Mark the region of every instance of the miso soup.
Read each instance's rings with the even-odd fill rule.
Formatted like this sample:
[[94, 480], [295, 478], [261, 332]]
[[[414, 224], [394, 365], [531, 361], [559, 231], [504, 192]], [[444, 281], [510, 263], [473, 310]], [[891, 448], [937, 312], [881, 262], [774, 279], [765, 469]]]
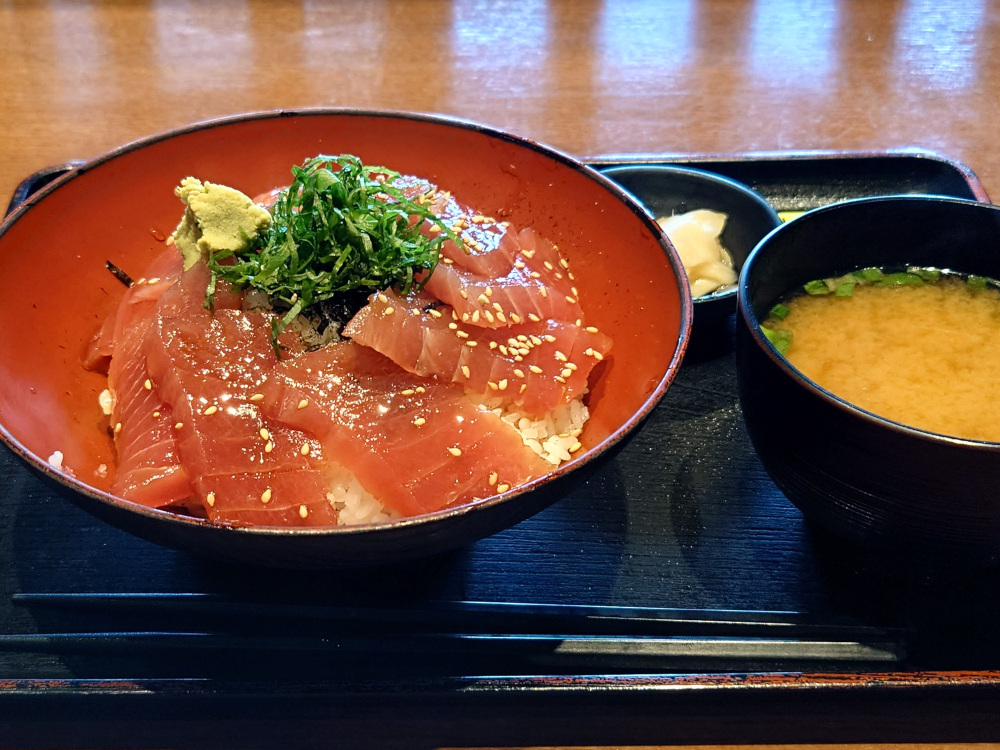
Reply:
[[864, 269], [842, 277], [812, 282], [774, 307], [763, 327], [767, 336], [795, 368], [811, 380], [846, 401], [887, 419], [932, 432], [971, 439], [1000, 442], [1000, 284], [981, 277], [964, 277], [931, 269], [912, 269], [899, 273], [886, 273], [877, 269]]

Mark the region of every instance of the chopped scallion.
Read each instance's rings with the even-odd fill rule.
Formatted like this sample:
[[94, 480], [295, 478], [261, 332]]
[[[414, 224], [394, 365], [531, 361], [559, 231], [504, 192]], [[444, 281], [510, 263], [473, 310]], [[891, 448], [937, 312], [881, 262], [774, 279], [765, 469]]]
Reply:
[[975, 275], [969, 275], [966, 279], [966, 283], [969, 288], [975, 291], [982, 291], [988, 286], [988, 280], [986, 277]]
[[889, 287], [910, 286], [923, 284], [925, 280], [915, 273], [900, 272], [884, 274], [877, 284], [878, 286]]
[[821, 279], [815, 280], [809, 282], [804, 285], [804, 289], [807, 294], [814, 295], [822, 295], [830, 293], [832, 291], [825, 281]]
[[769, 328], [761, 325], [761, 330], [764, 335], [780, 354], [785, 355], [792, 341], [792, 331], [782, 328]]
[[769, 311], [769, 316], [783, 321], [790, 313], [790, 308], [783, 304], [778, 303]]

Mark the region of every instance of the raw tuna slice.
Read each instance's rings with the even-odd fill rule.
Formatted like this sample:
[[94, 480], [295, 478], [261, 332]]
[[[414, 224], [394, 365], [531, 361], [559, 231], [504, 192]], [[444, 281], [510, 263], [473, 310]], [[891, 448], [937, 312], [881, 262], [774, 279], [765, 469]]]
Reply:
[[178, 288], [178, 300], [166, 294], [160, 306], [167, 311], [158, 316], [147, 337], [144, 354], [151, 379], [160, 397], [171, 406], [174, 436], [181, 462], [192, 478], [192, 488], [207, 517], [214, 521], [262, 525], [335, 525], [336, 514], [326, 497], [326, 484], [320, 471], [312, 466], [318, 446], [298, 431], [268, 425], [259, 412], [260, 388], [278, 361], [269, 337], [270, 319], [264, 314], [217, 308], [213, 314], [198, 306], [186, 306]]
[[[156, 507], [180, 507], [218, 522], [263, 525], [335, 525], [336, 514], [326, 497], [326, 482], [312, 462], [318, 459], [319, 446], [298, 432], [282, 428], [270, 429], [261, 417], [255, 396], [277, 359], [269, 337], [269, 320], [262, 314], [245, 314], [235, 308], [240, 298], [220, 288], [214, 314], [203, 307], [208, 271], [201, 264], [175, 278], [134, 284], [119, 312], [108, 382], [116, 401], [112, 416], [119, 462], [112, 491], [127, 499]], [[309, 444], [312, 456], [302, 452], [304, 445]]]
[[547, 473], [552, 466], [525, 447], [519, 435], [491, 412], [476, 406], [457, 385], [408, 373], [370, 349], [348, 342], [343, 342], [283, 360], [265, 386], [262, 410], [275, 422], [313, 434], [322, 444], [324, 453], [350, 469], [367, 491], [379, 498], [386, 507], [408, 517], [488, 497]]
[[436, 376], [455, 382], [480, 398], [499, 399], [503, 404], [513, 405], [533, 416], [541, 416], [583, 394], [591, 371], [610, 349], [611, 340], [594, 328], [551, 319], [499, 329], [486, 329], [460, 321], [451, 306], [439, 304], [424, 292], [403, 297], [391, 289], [373, 296], [344, 329], [344, 333], [356, 342], [379, 351], [409, 372], [424, 376]]
[[427, 281], [424, 290], [454, 307], [462, 321], [482, 327], [496, 328], [551, 319], [574, 322], [583, 319], [577, 292], [569, 275], [568, 264], [559, 254], [555, 247], [529, 230], [519, 232], [517, 240], [505, 239], [491, 254], [504, 260], [504, 270], [488, 276], [471, 268], [478, 255], [444, 257]]
[[181, 274], [183, 263], [179, 254], [174, 252], [158, 254], [146, 272], [147, 275], [135, 280], [127, 289], [121, 303], [106, 319], [104, 323], [88, 346], [84, 359], [84, 365], [87, 369], [107, 373], [117, 342], [127, 329], [146, 315], [153, 309], [162, 295], [177, 279]]
[[111, 422], [119, 460], [111, 491], [135, 502], [154, 507], [168, 507], [183, 503], [191, 494], [190, 477], [180, 462], [171, 426], [171, 409], [146, 384], [150, 380], [143, 353], [145, 336], [155, 317], [156, 307], [161, 297], [174, 285], [181, 270], [180, 258], [174, 252], [160, 256], [151, 267], [149, 276], [138, 280], [130, 286], [115, 314], [110, 315], [88, 353], [87, 362], [92, 368], [105, 370], [114, 400]]

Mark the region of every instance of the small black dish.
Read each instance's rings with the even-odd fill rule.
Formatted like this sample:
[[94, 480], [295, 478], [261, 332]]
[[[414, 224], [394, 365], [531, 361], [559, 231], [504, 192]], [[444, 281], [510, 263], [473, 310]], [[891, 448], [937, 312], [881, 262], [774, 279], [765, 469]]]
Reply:
[[915, 429], [869, 413], [831, 394], [795, 370], [766, 339], [759, 327], [776, 301], [791, 290], [813, 279], [835, 276], [863, 267], [934, 267], [994, 278], [1000, 277], [1000, 206], [947, 197], [907, 195], [852, 200], [811, 211], [772, 233], [756, 247], [743, 269], [739, 283], [736, 346], [739, 398], [748, 432], [759, 457], [777, 486], [812, 522], [846, 541], [936, 564], [995, 565], [1000, 556], [1000, 443], [959, 439]]
[[[601, 171], [627, 190], [657, 219], [700, 209], [707, 209], [727, 214], [727, 220], [720, 239], [724, 247], [732, 257], [734, 270], [738, 273], [755, 245], [782, 222], [776, 212], [762, 196], [743, 183], [701, 169], [667, 165], [639, 165], [614, 166]], [[693, 299], [695, 325], [700, 327], [731, 315], [736, 305], [736, 284]]]

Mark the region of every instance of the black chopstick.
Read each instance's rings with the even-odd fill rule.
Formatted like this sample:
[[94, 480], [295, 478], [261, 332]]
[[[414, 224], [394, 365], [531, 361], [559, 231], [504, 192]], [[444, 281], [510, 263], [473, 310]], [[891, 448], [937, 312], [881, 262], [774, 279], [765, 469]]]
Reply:
[[776, 611], [720, 610], [462, 601], [428, 602], [419, 607], [366, 607], [235, 600], [219, 595], [196, 593], [41, 592], [13, 594], [13, 603], [26, 606], [63, 608], [96, 612], [166, 613], [241, 619], [269, 618], [338, 623], [364, 623], [381, 627], [428, 628], [434, 630], [503, 633], [553, 633], [753, 637], [845, 640], [881, 642], [906, 640], [907, 631], [896, 628], [883, 628], [848, 622], [826, 622], [794, 612]]
[[190, 655], [199, 650], [240, 655], [277, 651], [287, 655], [329, 655], [346, 658], [376, 654], [382, 659], [405, 656], [408, 660], [422, 656], [504, 656], [554, 665], [611, 662], [621, 665], [663, 665], [680, 660], [717, 661], [730, 660], [818, 662], [895, 662], [901, 659], [897, 644], [891, 642], [871, 643], [740, 638], [661, 638], [642, 636], [583, 636], [420, 634], [402, 638], [356, 637], [306, 637], [262, 635], [258, 636], [223, 634], [208, 632], [134, 631], [30, 633], [0, 635], [0, 652], [88, 653], [112, 651], [117, 654], [138, 653], [147, 656], [175, 651]]

